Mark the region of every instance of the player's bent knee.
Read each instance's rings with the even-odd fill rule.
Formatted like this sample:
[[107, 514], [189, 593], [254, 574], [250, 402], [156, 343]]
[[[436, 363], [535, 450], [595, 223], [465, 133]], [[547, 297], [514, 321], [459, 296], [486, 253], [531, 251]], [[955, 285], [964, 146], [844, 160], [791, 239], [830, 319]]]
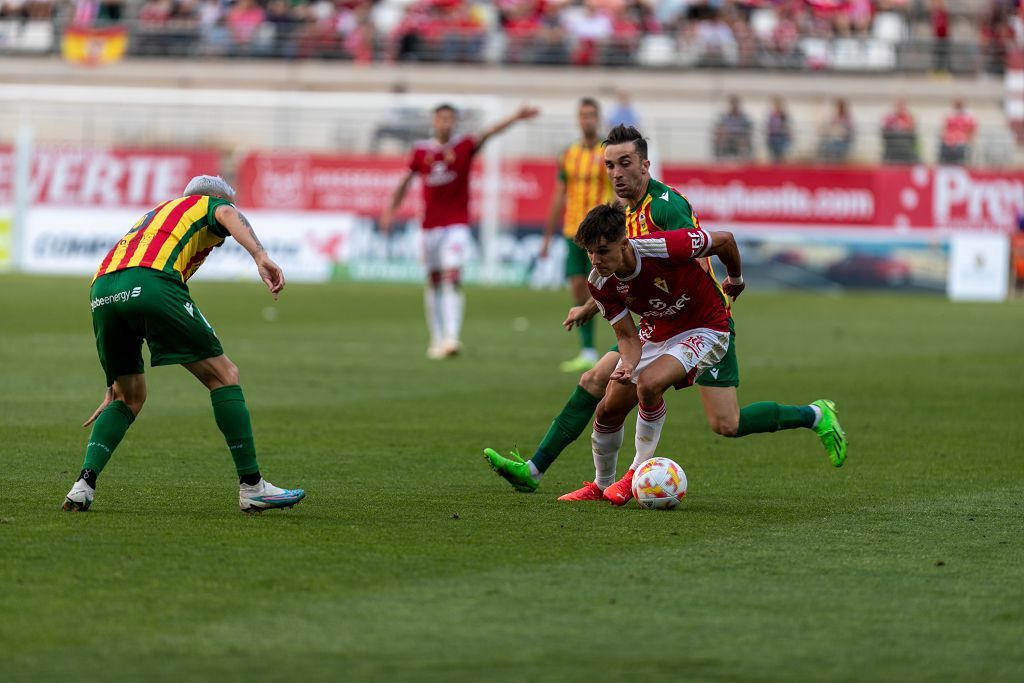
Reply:
[[579, 385], [588, 393], [597, 398], [603, 398], [605, 391], [609, 377], [602, 373], [596, 371], [596, 369], [592, 369], [583, 373], [580, 378]]
[[637, 397], [641, 405], [648, 406], [653, 406], [659, 402], [664, 393], [664, 388], [656, 383], [646, 379], [642, 374], [637, 383]]

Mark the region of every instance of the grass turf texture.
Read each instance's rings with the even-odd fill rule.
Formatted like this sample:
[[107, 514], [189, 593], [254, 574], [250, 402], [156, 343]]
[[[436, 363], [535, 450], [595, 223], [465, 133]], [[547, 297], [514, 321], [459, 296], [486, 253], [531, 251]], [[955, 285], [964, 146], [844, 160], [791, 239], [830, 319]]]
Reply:
[[[690, 477], [690, 494], [678, 510], [668, 513], [554, 501], [593, 473], [586, 436], [566, 451], [533, 495], [516, 494], [485, 466], [483, 446], [532, 448], [576, 381], [556, 367], [574, 352], [574, 338], [558, 328], [568, 298], [560, 292], [470, 289], [464, 358], [427, 362], [420, 290], [403, 286], [289, 286], [271, 322], [263, 318], [271, 299], [254, 284], [194, 284], [193, 294], [242, 371], [264, 473], [279, 486], [305, 486], [310, 497], [294, 510], [251, 517], [238, 513], [234, 473], [203, 388], [180, 368], [148, 369], [150, 400], [101, 478], [94, 508], [86, 515], [57, 510], [79, 467], [88, 431], [77, 427], [102, 396], [102, 376], [95, 357], [84, 281], [0, 277], [2, 392], [0, 396], [0, 679], [9, 682], [88, 677], [106, 681], [219, 680], [473, 681], [678, 679], [720, 681], [1009, 681], [1024, 678], [1024, 589], [1020, 580], [1024, 434], [1020, 382], [1024, 372], [1024, 305], [953, 305], [935, 298], [745, 294], [736, 307], [743, 401], [836, 399], [852, 445], [847, 465], [835, 471], [810, 431], [726, 440], [709, 432], [694, 390], [672, 394], [660, 454], [679, 460]], [[620, 468], [631, 456], [630, 426]]]

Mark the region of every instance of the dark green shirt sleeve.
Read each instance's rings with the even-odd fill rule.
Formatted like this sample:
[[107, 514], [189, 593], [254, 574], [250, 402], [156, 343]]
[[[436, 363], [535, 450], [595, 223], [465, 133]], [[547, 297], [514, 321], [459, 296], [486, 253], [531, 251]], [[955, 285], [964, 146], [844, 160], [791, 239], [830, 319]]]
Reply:
[[685, 198], [671, 190], [667, 190], [667, 198], [664, 193], [653, 196], [650, 206], [651, 216], [655, 224], [663, 230], [696, 229], [696, 220], [691, 206]]
[[233, 206], [232, 203], [221, 198], [209, 197], [209, 204], [208, 208], [207, 219], [211, 232], [220, 237], [227, 238], [230, 234], [226, 227], [220, 224], [217, 220], [215, 215], [216, 211], [219, 207], [224, 205]]

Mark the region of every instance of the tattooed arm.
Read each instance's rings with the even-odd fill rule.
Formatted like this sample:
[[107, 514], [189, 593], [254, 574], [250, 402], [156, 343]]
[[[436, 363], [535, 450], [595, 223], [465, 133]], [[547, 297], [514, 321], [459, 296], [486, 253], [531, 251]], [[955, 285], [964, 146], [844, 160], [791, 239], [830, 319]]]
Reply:
[[220, 205], [214, 213], [217, 220], [252, 257], [257, 266], [261, 278], [267, 286], [276, 301], [285, 284], [285, 280], [282, 269], [271, 260], [247, 218], [232, 205]]

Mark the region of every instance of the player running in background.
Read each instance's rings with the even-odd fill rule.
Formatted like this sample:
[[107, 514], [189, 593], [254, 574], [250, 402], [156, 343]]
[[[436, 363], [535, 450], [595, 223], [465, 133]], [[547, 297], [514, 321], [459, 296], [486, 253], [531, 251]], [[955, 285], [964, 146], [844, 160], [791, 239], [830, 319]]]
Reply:
[[[605, 142], [605, 165], [615, 193], [625, 206], [626, 237], [633, 238], [660, 231], [700, 229], [699, 220], [685, 197], [650, 176], [646, 141], [634, 127], [618, 126], [610, 131]], [[485, 457], [493, 469], [519, 491], [528, 492], [536, 490], [544, 473], [566, 447], [577, 439], [589, 425], [598, 404], [604, 396], [610, 378], [619, 360], [617, 345], [602, 357], [596, 366], [582, 375], [579, 384], [551, 425], [531, 459], [525, 462], [514, 449], [508, 458], [489, 448], [485, 450]], [[730, 420], [709, 410], [722, 403], [714, 399], [718, 388], [735, 388], [739, 384], [734, 348], [730, 345], [729, 358], [723, 359], [723, 365], [697, 377], [710, 426], [718, 433], [726, 433]], [[752, 404], [740, 411], [742, 420], [733, 436], [788, 428], [798, 407], [765, 402]], [[830, 430], [835, 418], [835, 409], [831, 408], [816, 428], [824, 446], [834, 461], [845, 459], [846, 441], [833, 438]], [[592, 318], [599, 310], [591, 298], [586, 304], [572, 308], [563, 324], [568, 329]], [[578, 491], [562, 497], [568, 500], [602, 498], [602, 487], [589, 483]], [[732, 282], [736, 295], [744, 287], [741, 275]], [[700, 261], [713, 279], [709, 258]]]
[[[567, 148], [558, 158], [558, 180], [539, 256], [544, 259], [548, 254], [551, 240], [557, 226], [561, 226], [567, 250], [565, 273], [575, 305], [583, 305], [590, 297], [587, 288], [587, 279], [591, 265], [584, 250], [577, 246], [573, 240], [578, 226], [589, 210], [597, 204], [612, 202], [614, 198], [609, 180], [604, 168], [604, 152], [598, 133], [601, 117], [599, 104], [593, 98], [584, 98], [579, 102], [577, 116], [581, 137]], [[580, 354], [575, 358], [560, 365], [563, 372], [580, 372], [588, 370], [596, 364], [598, 357], [594, 342], [594, 320], [589, 320], [578, 326], [581, 345]]]
[[293, 506], [305, 497], [303, 489], [281, 490], [260, 477], [250, 418], [239, 382], [238, 368], [224, 355], [219, 339], [190, 296], [186, 283], [213, 250], [231, 235], [252, 256], [260, 276], [276, 301], [286, 282], [282, 271], [269, 257], [246, 218], [233, 205], [234, 190], [220, 177], [197, 176], [187, 184], [183, 197], [164, 202], [140, 218], [133, 228], [111, 249], [98, 268], [90, 292], [93, 325], [99, 359], [106, 376], [107, 390], [103, 401], [83, 426], [93, 425], [80, 475], [63, 502], [64, 511], [86, 511], [93, 502], [97, 478], [145, 403], [147, 392], [141, 348], [144, 339], [149, 346], [152, 366], [181, 364], [209, 389], [215, 420], [226, 440], [239, 477], [239, 505], [246, 512]]
[[[742, 291], [740, 252], [730, 232], [706, 232], [699, 228], [628, 239], [624, 212], [612, 207], [595, 207], [582, 223], [575, 240], [586, 249], [594, 266], [587, 284], [599, 309], [616, 331], [621, 357], [596, 413], [592, 441], [596, 478], [566, 500], [591, 500], [599, 488], [603, 498], [619, 506], [631, 499], [634, 469], [654, 455], [667, 414], [663, 395], [670, 387], [685, 388], [707, 373], [720, 382], [719, 386], [702, 385], [701, 395], [708, 421], [716, 433], [729, 436], [802, 427], [814, 429], [819, 426], [833, 465], [839, 468], [845, 459], [845, 438], [830, 400], [818, 400], [807, 406], [786, 406], [765, 402], [740, 409], [737, 401], [738, 369], [728, 297], [736, 298]], [[613, 484], [625, 418], [638, 403], [634, 461], [623, 478]], [[719, 256], [729, 275], [723, 288], [718, 285], [711, 270], [697, 260], [713, 255]], [[639, 334], [630, 312], [640, 315]]]
[[427, 356], [433, 360], [457, 355], [461, 349], [460, 338], [464, 307], [464, 297], [461, 291], [461, 271], [472, 242], [469, 226], [469, 182], [473, 158], [489, 138], [502, 132], [517, 121], [531, 119], [539, 113], [539, 109], [524, 106], [512, 115], [476, 135], [454, 136], [458, 113], [452, 105], [442, 104], [435, 108], [433, 115], [434, 138], [414, 145], [409, 161], [407, 173], [394, 192], [390, 202], [380, 218], [380, 229], [385, 234], [390, 233], [396, 212], [416, 175], [422, 176], [424, 204], [423, 229], [423, 255], [427, 276], [425, 295], [425, 309], [430, 338]]

